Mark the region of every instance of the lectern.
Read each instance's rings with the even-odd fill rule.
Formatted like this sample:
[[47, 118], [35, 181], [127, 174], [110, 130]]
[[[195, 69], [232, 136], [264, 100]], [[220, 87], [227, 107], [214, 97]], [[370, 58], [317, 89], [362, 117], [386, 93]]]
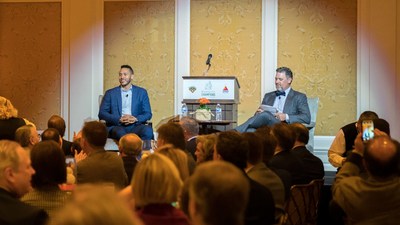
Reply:
[[222, 109], [222, 122], [215, 121], [215, 116], [213, 116], [211, 121], [207, 121], [203, 122], [212, 125], [216, 125], [212, 128], [223, 131], [232, 129], [237, 126], [238, 109], [239, 99], [239, 90], [240, 86], [238, 81], [235, 76], [183, 76], [183, 99], [182, 103], [186, 103], [188, 107], [188, 115], [190, 116], [199, 106], [198, 100], [201, 98], [207, 98], [212, 103], [208, 104], [214, 115], [215, 115], [215, 108], [217, 104], [220, 104]]

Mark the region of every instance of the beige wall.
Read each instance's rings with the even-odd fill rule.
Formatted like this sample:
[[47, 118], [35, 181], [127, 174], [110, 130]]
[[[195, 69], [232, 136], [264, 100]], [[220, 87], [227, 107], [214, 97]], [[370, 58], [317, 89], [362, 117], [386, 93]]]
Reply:
[[10, 99], [14, 105], [19, 111], [19, 116], [24, 117], [36, 124], [39, 130], [47, 128], [47, 121], [50, 116], [54, 114], [60, 114], [61, 97], [61, 3], [0, 3], [0, 95]]

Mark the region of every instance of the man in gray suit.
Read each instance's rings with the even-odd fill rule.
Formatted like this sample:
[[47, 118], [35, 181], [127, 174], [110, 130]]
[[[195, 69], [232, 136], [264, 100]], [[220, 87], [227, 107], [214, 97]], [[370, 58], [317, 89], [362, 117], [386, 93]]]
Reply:
[[293, 80], [293, 73], [288, 67], [280, 67], [276, 70], [275, 81], [276, 91], [265, 94], [261, 105], [257, 110], [254, 116], [241, 125], [235, 128], [238, 132], [245, 132], [254, 131], [258, 128], [266, 125], [269, 126], [280, 122], [293, 123], [297, 122], [302, 123], [310, 123], [311, 118], [306, 95], [291, 88], [291, 84]]

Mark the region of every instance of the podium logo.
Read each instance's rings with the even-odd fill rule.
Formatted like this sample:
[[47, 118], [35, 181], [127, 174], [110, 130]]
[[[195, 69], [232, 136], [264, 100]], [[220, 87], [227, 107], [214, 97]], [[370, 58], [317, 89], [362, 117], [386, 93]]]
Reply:
[[229, 93], [229, 91], [226, 85], [223, 89], [223, 93]]
[[189, 86], [189, 90], [192, 94], [193, 93], [197, 90], [195, 86], [191, 86], [190, 88]]

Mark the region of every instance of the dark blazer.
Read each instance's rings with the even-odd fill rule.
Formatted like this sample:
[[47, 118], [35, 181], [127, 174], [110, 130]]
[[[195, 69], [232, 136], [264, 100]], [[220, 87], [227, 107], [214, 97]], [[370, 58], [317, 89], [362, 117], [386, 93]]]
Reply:
[[73, 143], [64, 139], [62, 139], [62, 148], [64, 152], [65, 156], [74, 156], [74, 152], [71, 151], [72, 144]]
[[270, 190], [258, 183], [249, 178], [248, 178], [250, 186], [249, 198], [245, 213], [245, 225], [263, 225], [274, 224], [275, 220], [275, 205], [274, 200], [270, 191]]
[[292, 180], [292, 185], [299, 184], [304, 184], [308, 183], [304, 175], [304, 165], [301, 159], [295, 155], [290, 151], [281, 151], [273, 156], [269, 162], [269, 167], [273, 168], [282, 169], [283, 169], [289, 172], [291, 176]]
[[[288, 94], [286, 98], [285, 104], [283, 109], [283, 113], [285, 113], [289, 115], [289, 123], [294, 123], [296, 122], [309, 124], [311, 120], [311, 117], [307, 100], [307, 96], [304, 94], [295, 90], [291, 89]], [[262, 104], [269, 105], [273, 105], [276, 98], [276, 96], [275, 91], [274, 91], [266, 94], [265, 94], [263, 99]]]
[[42, 209], [34, 207], [22, 202], [7, 191], [1, 188], [0, 189], [0, 225], [40, 225], [45, 224], [48, 218], [48, 214]]
[[122, 159], [116, 153], [108, 152], [103, 149], [95, 152], [90, 153], [86, 158], [82, 160], [77, 163], [77, 184], [88, 183], [114, 183], [116, 190], [121, 189], [125, 187], [128, 183], [127, 175], [125, 171]]
[[324, 178], [324, 168], [322, 160], [314, 155], [304, 146], [298, 146], [291, 150], [291, 152], [303, 161], [304, 167], [304, 173], [306, 181], [306, 182], [310, 182], [315, 179], [320, 179]]
[[197, 138], [195, 137], [186, 142], [186, 150], [191, 153], [195, 162], [197, 159], [196, 155], [195, 154], [197, 143], [196, 144]]
[[[119, 120], [122, 115], [122, 106], [121, 87], [119, 86], [114, 88], [107, 90], [102, 100], [98, 116], [100, 120], [105, 120], [107, 126], [110, 131], [113, 126], [119, 126]], [[132, 115], [138, 119], [138, 124], [142, 124], [151, 119], [152, 115], [151, 108], [148, 95], [146, 90], [138, 86], [132, 85], [132, 98], [131, 109]]]

